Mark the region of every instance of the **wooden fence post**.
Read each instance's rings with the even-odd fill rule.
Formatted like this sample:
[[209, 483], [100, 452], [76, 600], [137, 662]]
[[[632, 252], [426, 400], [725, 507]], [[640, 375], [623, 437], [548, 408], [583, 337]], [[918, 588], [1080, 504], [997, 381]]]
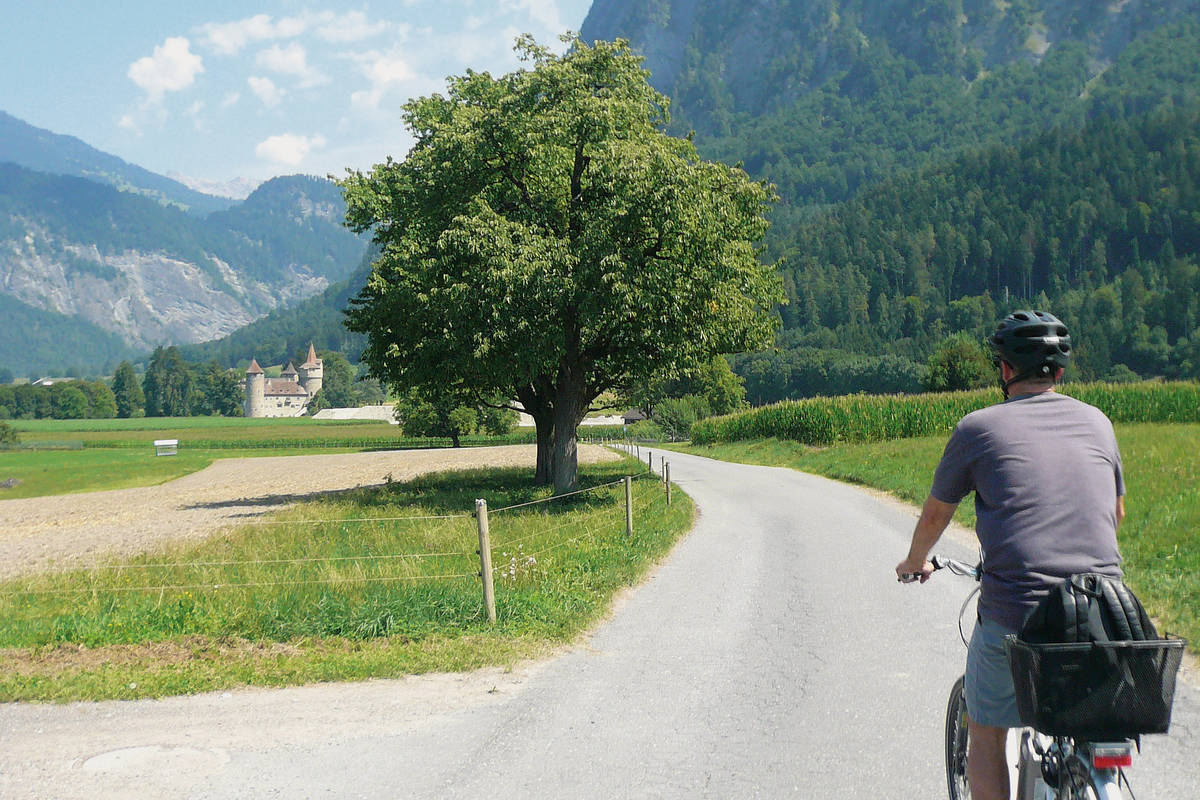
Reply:
[[626, 531], [627, 537], [632, 538], [633, 534], [633, 517], [632, 494], [632, 480], [631, 476], [625, 476], [624, 481], [626, 508]]
[[476, 499], [476, 505], [479, 539], [479, 550], [484, 599], [490, 624], [495, 623], [497, 618], [495, 604], [493, 578], [491, 562], [489, 528], [487, 506], [486, 499]]
[[664, 479], [666, 490], [666, 502], [669, 507], [671, 504], [671, 493], [670, 470], [670, 466], [669, 462], [664, 462]]

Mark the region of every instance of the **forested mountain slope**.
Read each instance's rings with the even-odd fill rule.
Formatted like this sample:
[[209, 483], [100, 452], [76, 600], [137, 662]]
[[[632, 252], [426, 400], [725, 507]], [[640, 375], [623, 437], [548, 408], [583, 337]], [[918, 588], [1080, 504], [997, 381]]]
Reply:
[[[95, 181], [31, 171], [12, 164], [0, 164], [0, 291], [30, 307], [72, 316], [119, 335], [129, 346], [143, 348], [217, 338], [282, 305], [304, 299], [345, 278], [357, 265], [367, 245], [340, 225], [345, 209], [337, 186], [326, 180], [299, 176], [269, 180], [239, 206], [201, 218]], [[30, 349], [39, 348], [34, 331], [28, 331]], [[0, 361], [12, 361], [17, 357], [10, 351], [2, 351]]]
[[758, 0], [596, 0], [582, 29], [584, 39], [626, 37], [645, 55], [652, 82], [671, 97], [674, 130], [694, 130], [703, 156], [737, 164], [777, 185], [781, 198], [768, 239], [768, 257], [779, 262], [791, 303], [781, 309], [784, 328], [774, 353], [742, 355], [734, 361], [760, 401], [815, 391], [897, 390], [918, 385], [919, 365], [943, 337], [958, 330], [980, 335], [998, 316], [1019, 305], [1049, 305], [1080, 333], [1079, 373], [1088, 377], [1200, 374], [1196, 226], [1200, 211], [1195, 133], [1200, 96], [1200, 2], [1196, 0], [1122, 0], [1116, 3], [1051, 0]]
[[653, 84], [671, 97], [675, 129], [696, 129], [702, 154], [730, 162], [744, 162], [749, 172], [776, 183], [785, 202], [776, 219], [787, 226], [799, 206], [843, 200], [864, 185], [952, 153], [997, 142], [1011, 143], [1056, 125], [1080, 125], [1088, 115], [1142, 113], [1164, 103], [1197, 96], [1200, 67], [1200, 4], [1195, 0], [1123, 0], [1119, 3], [1054, 0], [793, 0], [596, 0], [582, 29], [584, 39], [626, 37], [644, 54]]
[[797, 229], [783, 272], [791, 303], [784, 307], [785, 343], [897, 354], [920, 359], [946, 333], [965, 330], [981, 337], [997, 316], [1019, 301], [1052, 308], [1075, 328], [1079, 343], [1076, 359], [1081, 376], [1100, 379], [1120, 364], [1143, 376], [1200, 377], [1200, 102], [1123, 121], [1101, 116], [1079, 131], [1054, 130], [1015, 147], [998, 147], [959, 157], [951, 163], [889, 180]]
[[93, 377], [110, 374], [121, 360], [135, 357], [139, 354], [117, 335], [79, 318], [33, 308], [7, 295], [0, 294], [0, 351], [5, 356], [0, 366], [18, 377], [37, 377], [75, 375], [82, 377]]

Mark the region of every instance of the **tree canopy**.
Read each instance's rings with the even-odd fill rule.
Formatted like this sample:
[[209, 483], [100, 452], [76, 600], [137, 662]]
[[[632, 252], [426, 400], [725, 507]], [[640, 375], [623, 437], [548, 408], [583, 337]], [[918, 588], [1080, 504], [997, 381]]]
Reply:
[[770, 340], [776, 321], [769, 308], [783, 299], [778, 277], [759, 257], [772, 190], [734, 167], [701, 161], [690, 141], [666, 135], [667, 100], [651, 88], [639, 60], [625, 42], [585, 44], [575, 38], [561, 57], [523, 36], [515, 49], [530, 67], [499, 77], [473, 72], [449, 79], [447, 95], [424, 96], [405, 105], [405, 119], [417, 142], [403, 163], [389, 159], [366, 174], [352, 171], [344, 181], [350, 228], [372, 232], [381, 250], [369, 281], [347, 310], [348, 327], [369, 337], [363, 357], [377, 376], [393, 387], [514, 397], [533, 418], [538, 430], [538, 479], [566, 492], [576, 481], [576, 427], [600, 393], [630, 387], [710, 361], [712, 355], [761, 347]]

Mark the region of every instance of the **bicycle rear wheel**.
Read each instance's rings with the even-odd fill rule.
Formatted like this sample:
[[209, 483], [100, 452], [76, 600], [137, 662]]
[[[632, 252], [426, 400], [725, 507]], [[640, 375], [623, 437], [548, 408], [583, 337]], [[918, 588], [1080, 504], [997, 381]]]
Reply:
[[949, 800], [970, 800], [970, 791], [967, 774], [968, 734], [968, 723], [964, 689], [964, 678], [960, 677], [953, 685], [947, 705], [945, 741], [945, 759]]

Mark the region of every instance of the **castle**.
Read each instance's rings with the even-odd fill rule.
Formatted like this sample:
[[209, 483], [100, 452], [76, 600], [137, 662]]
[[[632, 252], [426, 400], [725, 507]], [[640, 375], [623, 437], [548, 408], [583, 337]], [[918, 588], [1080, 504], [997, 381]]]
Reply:
[[303, 415], [309, 403], [322, 386], [323, 372], [322, 360], [316, 357], [314, 346], [310, 343], [307, 360], [297, 369], [290, 360], [279, 378], [268, 379], [254, 358], [246, 371], [245, 386], [244, 415], [248, 417], [290, 417]]

